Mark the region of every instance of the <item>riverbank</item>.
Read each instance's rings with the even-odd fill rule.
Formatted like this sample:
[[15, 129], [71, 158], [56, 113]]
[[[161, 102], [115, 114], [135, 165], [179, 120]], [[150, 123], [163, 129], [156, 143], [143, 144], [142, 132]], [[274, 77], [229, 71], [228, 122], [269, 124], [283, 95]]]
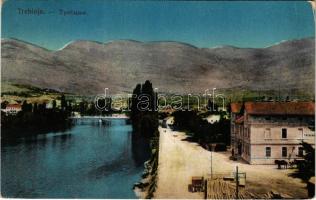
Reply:
[[160, 148], [159, 157], [158, 173], [157, 182], [157, 188], [153, 198], [167, 198], [204, 199], [204, 193], [192, 193], [188, 191], [188, 185], [190, 184], [192, 176], [206, 176], [211, 174], [211, 161], [212, 163], [212, 173], [224, 174], [233, 172], [237, 164], [241, 172], [246, 172], [246, 190], [251, 193], [263, 196], [272, 191], [276, 192], [288, 197], [295, 198], [307, 198], [307, 194], [306, 185], [300, 179], [290, 177], [290, 173], [294, 172], [294, 169], [278, 170], [275, 165], [250, 165], [241, 161], [238, 162], [229, 160], [230, 152], [209, 152], [196, 143], [185, 141], [186, 137], [185, 133], [174, 131], [168, 128], [163, 128], [159, 127], [160, 137], [159, 150]]
[[71, 129], [73, 125], [72, 119], [69, 118], [59, 122], [60, 123], [53, 123], [44, 125], [46, 126], [37, 125], [33, 125], [25, 127], [26, 126], [19, 126], [19, 124], [17, 121], [17, 126], [9, 127], [1, 127], [1, 142], [8, 142], [17, 140], [21, 138], [28, 137], [33, 137], [39, 135], [44, 135], [50, 133], [64, 132]]
[[74, 119], [85, 119], [90, 118], [105, 119], [128, 119], [129, 117], [125, 114], [111, 114], [113, 115], [105, 116], [94, 116], [96, 115], [90, 116], [86, 115], [82, 116], [74, 116], [70, 118]]
[[143, 199], [153, 198], [153, 195], [156, 190], [157, 184], [157, 171], [158, 167], [159, 151], [159, 137], [156, 137], [152, 138], [150, 143], [152, 144], [150, 145], [151, 151], [151, 156], [149, 160], [144, 163], [144, 170], [142, 175], [142, 179], [138, 182], [134, 184], [133, 188], [135, 193], [138, 198]]

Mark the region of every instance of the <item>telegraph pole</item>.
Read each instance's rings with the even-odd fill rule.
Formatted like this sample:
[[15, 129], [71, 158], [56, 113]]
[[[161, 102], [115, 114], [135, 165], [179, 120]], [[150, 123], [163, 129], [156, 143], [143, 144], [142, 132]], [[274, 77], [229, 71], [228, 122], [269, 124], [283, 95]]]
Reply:
[[[311, 4], [314, 20], [314, 33], [316, 33], [316, 0], [310, 0], [309, 3]], [[315, 55], [314, 65], [314, 69], [316, 68], [315, 63], [316, 65], [316, 57]], [[315, 39], [315, 50], [316, 48], [316, 37]], [[316, 79], [316, 75], [315, 73], [315, 77]], [[315, 99], [315, 96], [314, 97]]]
[[211, 180], [213, 177], [213, 173], [212, 160], [213, 148], [213, 144], [211, 144]]
[[236, 166], [236, 199], [238, 199], [238, 193], [239, 191], [238, 192], [239, 187], [239, 183], [238, 170], [238, 166]]
[[212, 146], [211, 149], [211, 180], [212, 178], [213, 171], [212, 173], [213, 170], [212, 169]]

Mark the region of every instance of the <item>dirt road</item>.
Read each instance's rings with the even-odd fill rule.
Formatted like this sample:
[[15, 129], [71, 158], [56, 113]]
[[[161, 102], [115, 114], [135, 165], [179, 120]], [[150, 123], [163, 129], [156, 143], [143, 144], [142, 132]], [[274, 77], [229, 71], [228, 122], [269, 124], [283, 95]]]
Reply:
[[289, 173], [293, 172], [293, 169], [283, 170], [279, 170], [273, 165], [250, 165], [246, 163], [233, 161], [229, 160], [229, 152], [222, 153], [216, 152], [211, 153], [195, 143], [182, 140], [186, 138], [185, 133], [173, 131], [168, 128], [159, 128], [160, 136], [160, 142], [158, 176], [157, 188], [153, 198], [193, 198], [198, 199], [204, 197], [203, 193], [191, 193], [187, 190], [192, 176], [203, 176], [210, 175], [211, 171], [211, 158], [212, 156], [213, 173], [231, 173], [235, 168], [238, 165], [240, 172], [246, 172], [247, 178], [246, 187], [247, 191], [261, 195], [265, 194], [271, 191], [277, 192], [293, 198], [307, 198], [307, 193], [306, 186], [300, 179], [296, 179], [288, 176]]

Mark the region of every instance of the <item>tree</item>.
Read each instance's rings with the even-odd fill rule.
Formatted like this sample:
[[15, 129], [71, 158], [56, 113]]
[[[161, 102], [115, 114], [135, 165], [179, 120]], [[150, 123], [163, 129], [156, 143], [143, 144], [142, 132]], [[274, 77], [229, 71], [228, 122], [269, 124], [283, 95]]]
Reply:
[[86, 105], [84, 101], [83, 101], [79, 103], [79, 110], [80, 114], [85, 114], [86, 112]]
[[245, 108], [245, 104], [246, 103], [242, 102], [242, 105], [239, 112], [239, 115], [244, 115]]
[[36, 103], [34, 103], [33, 108], [33, 113], [37, 113], [38, 111], [38, 104]]
[[61, 106], [62, 110], [66, 110], [67, 106], [67, 102], [66, 101], [65, 96], [66, 95], [62, 94], [61, 99]]
[[52, 105], [54, 111], [56, 108], [56, 104], [57, 106], [56, 100], [53, 100]]
[[138, 108], [137, 110], [137, 106], [138, 100], [137, 99], [141, 93], [141, 84], [137, 84], [134, 90], [133, 91], [133, 95], [131, 101], [131, 118], [132, 120], [135, 119], [135, 118], [139, 112]]
[[302, 142], [301, 144], [303, 148], [305, 153], [303, 157], [304, 158], [304, 162], [303, 164], [299, 166], [299, 170], [308, 180], [311, 176], [315, 176], [315, 150], [312, 146], [312, 145], [305, 142]]
[[22, 109], [21, 107], [23, 113], [24, 112], [32, 112], [32, 108], [33, 110], [32, 105], [33, 104], [28, 104], [26, 100], [24, 100], [22, 104]]
[[[155, 132], [158, 128], [158, 113], [155, 108], [156, 108], [155, 98], [156, 100], [156, 95], [153, 89], [152, 84], [151, 82], [147, 80], [144, 84], [137, 84], [134, 90], [133, 91], [133, 96], [131, 102], [131, 118], [134, 132], [141, 136], [149, 137], [153, 137]], [[141, 100], [137, 98], [141, 95], [146, 95], [149, 99], [149, 103], [148, 110], [139, 110], [138, 108], [138, 104]]]
[[9, 103], [8, 101], [3, 101], [1, 104], [1, 109], [5, 109], [6, 107]]
[[146, 80], [144, 84], [142, 86], [142, 94], [144, 94], [148, 96], [149, 98], [149, 110], [154, 111], [156, 108], [155, 103], [156, 105], [155, 100], [155, 94], [153, 89], [152, 84], [150, 81]]
[[21, 107], [22, 111], [23, 112], [27, 112], [27, 104], [26, 100], [24, 100]]
[[230, 120], [221, 117], [219, 121], [212, 124], [209, 123], [194, 111], [190, 111], [186, 110], [187, 111], [177, 111], [173, 113], [174, 119], [174, 125], [181, 130], [187, 131], [192, 135], [192, 139], [200, 143], [212, 143], [217, 142], [224, 143], [229, 146], [230, 140]]

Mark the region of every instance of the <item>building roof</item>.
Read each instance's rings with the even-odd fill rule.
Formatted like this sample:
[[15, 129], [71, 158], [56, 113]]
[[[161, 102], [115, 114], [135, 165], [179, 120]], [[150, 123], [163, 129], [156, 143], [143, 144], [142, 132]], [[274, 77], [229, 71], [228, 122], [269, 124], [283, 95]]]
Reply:
[[311, 116], [315, 115], [315, 102], [246, 102], [245, 105], [245, 109], [248, 114], [255, 115], [311, 115]]
[[234, 113], [239, 113], [242, 106], [242, 103], [231, 103], [231, 112]]
[[235, 123], [240, 124], [242, 124], [244, 121], [244, 116], [242, 116], [238, 117], [235, 121]]
[[9, 104], [5, 107], [8, 108], [12, 108], [21, 109], [21, 105], [19, 104]]

